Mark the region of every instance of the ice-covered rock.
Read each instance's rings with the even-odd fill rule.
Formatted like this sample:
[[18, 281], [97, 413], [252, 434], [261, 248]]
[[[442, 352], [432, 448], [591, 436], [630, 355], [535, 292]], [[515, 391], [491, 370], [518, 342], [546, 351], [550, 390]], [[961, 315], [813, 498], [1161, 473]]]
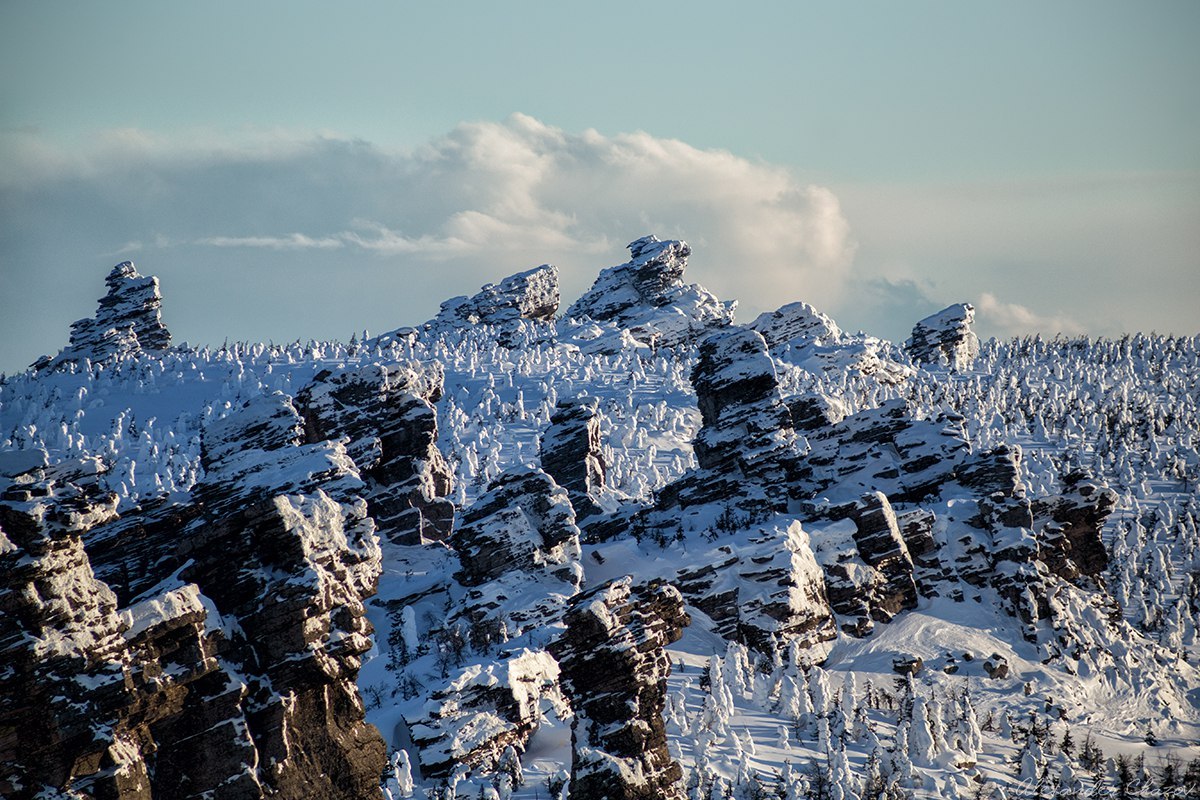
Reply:
[[466, 325], [487, 325], [496, 327], [500, 343], [509, 343], [512, 331], [520, 326], [522, 320], [544, 323], [553, 323], [560, 301], [558, 269], [554, 265], [546, 264], [508, 277], [497, 284], [486, 284], [474, 297], [459, 296], [443, 302], [437, 316], [427, 324], [434, 329], [460, 327]]
[[814, 662], [822, 659], [837, 636], [822, 574], [811, 549], [808, 535], [798, 521], [760, 526], [730, 542], [717, 544], [705, 553], [697, 552], [694, 565], [679, 570], [674, 581], [691, 604], [706, 613], [715, 624], [715, 629], [731, 641], [739, 641], [761, 652], [769, 652], [777, 645], [795, 643], [809, 652]]
[[[732, 324], [735, 303], [724, 303], [700, 286], [682, 282], [691, 248], [685, 242], [673, 240], [661, 241], [656, 236], [647, 236], [630, 243], [631, 258], [629, 262], [603, 270], [591, 288], [568, 309], [566, 317], [577, 320], [587, 319], [615, 324], [618, 331], [627, 331], [635, 341], [653, 347], [674, 347], [697, 339], [705, 333]], [[609, 349], [620, 349], [619, 334]]]
[[486, 772], [494, 771], [508, 746], [524, 751], [531, 735], [538, 729], [542, 716], [539, 706], [544, 701], [560, 708], [565, 717], [567, 711], [558, 686], [559, 665], [548, 652], [523, 649], [487, 663], [474, 664], [456, 671], [444, 685], [434, 691], [409, 726], [413, 743], [418, 748], [422, 776], [433, 779], [446, 778], [461, 765]]
[[95, 317], [78, 320], [71, 325], [70, 344], [54, 359], [45, 358], [34, 363], [34, 369], [88, 359], [94, 362], [111, 360], [134, 355], [142, 351], [165, 351], [170, 347], [171, 335], [161, 319], [161, 295], [157, 277], [141, 277], [131, 261], [117, 264], [106, 277], [107, 295], [100, 300]]
[[974, 321], [974, 307], [968, 303], [958, 303], [950, 306], [917, 322], [905, 347], [914, 362], [933, 364], [945, 363], [952, 369], [958, 371], [970, 369], [979, 352], [979, 341], [971, 326]]
[[297, 396], [296, 403], [304, 419], [307, 440], [314, 443], [348, 436], [347, 450], [367, 484], [366, 500], [379, 532], [397, 543], [413, 544], [444, 539], [453, 526], [454, 505], [447, 497], [452, 489], [452, 475], [437, 447], [438, 421], [434, 405], [442, 396], [444, 377], [440, 363], [414, 363], [387, 365], [372, 364], [321, 371]]
[[598, 800], [615, 797], [642, 800], [683, 800], [682, 770], [669, 752], [663, 713], [671, 664], [664, 647], [679, 639], [689, 621], [678, 589], [666, 584], [634, 585], [629, 577], [603, 584], [575, 598], [566, 614], [567, 631], [550, 646], [562, 669], [562, 684], [575, 712], [572, 731], [571, 797], [577, 800]]
[[541, 439], [540, 448], [542, 467], [561, 486], [568, 491], [577, 519], [583, 519], [602, 511], [597, 499], [604, 491], [606, 473], [599, 421], [599, 400], [585, 396], [559, 402]]
[[774, 311], [761, 314], [747, 326], [763, 335], [773, 357], [813, 373], [836, 375], [851, 369], [886, 383], [898, 383], [907, 378], [912, 370], [903, 363], [899, 354], [889, 342], [863, 334], [844, 333], [832, 318], [805, 302], [792, 302]]

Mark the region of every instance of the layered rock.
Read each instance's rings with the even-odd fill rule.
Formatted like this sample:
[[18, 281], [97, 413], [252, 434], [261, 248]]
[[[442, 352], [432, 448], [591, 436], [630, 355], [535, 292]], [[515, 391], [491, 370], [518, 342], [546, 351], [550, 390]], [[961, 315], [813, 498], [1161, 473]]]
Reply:
[[367, 484], [366, 500], [379, 531], [395, 543], [406, 544], [443, 540], [453, 527], [454, 507], [448, 496], [452, 488], [452, 475], [436, 445], [439, 423], [434, 405], [442, 396], [443, 376], [441, 365], [435, 362], [430, 364], [367, 365], [322, 371], [297, 395], [296, 402], [304, 418], [306, 437], [310, 443], [348, 436], [347, 450]]
[[969, 302], [952, 305], [916, 323], [913, 329], [911, 338], [905, 343], [905, 348], [915, 363], [946, 364], [955, 371], [968, 370], [979, 353], [979, 341], [971, 326], [974, 321], [974, 308]]
[[95, 317], [78, 320], [71, 325], [70, 344], [54, 359], [43, 359], [32, 366], [39, 368], [89, 359], [93, 362], [108, 361], [135, 355], [143, 350], [164, 351], [170, 347], [171, 336], [161, 319], [161, 295], [157, 277], [141, 277], [132, 262], [122, 262], [114, 267], [106, 278], [107, 294], [100, 300]]
[[1067, 580], [1074, 580], [1082, 575], [1094, 578], [1102, 573], [1108, 566], [1108, 554], [1102, 539], [1103, 525], [1116, 505], [1117, 495], [1113, 490], [1095, 481], [1085, 472], [1077, 471], [1064, 475], [1062, 491], [1057, 496], [1035, 500], [1031, 509], [1035, 520], [1041, 523], [1042, 538], [1041, 549], [1043, 557], [1051, 571]]
[[485, 663], [474, 664], [456, 671], [445, 684], [433, 692], [409, 727], [413, 743], [418, 748], [422, 776], [431, 779], [445, 779], [461, 765], [484, 773], [494, 771], [506, 748], [511, 747], [523, 751], [530, 737], [538, 728], [542, 718], [540, 703], [547, 701], [558, 707], [564, 717], [569, 713], [558, 689], [559, 665], [548, 652], [524, 648], [503, 658]]
[[687, 598], [689, 603], [709, 616], [718, 632], [727, 639], [740, 641], [761, 652], [770, 652], [776, 644], [794, 642], [811, 653], [815, 661], [824, 658], [837, 634], [822, 572], [813, 555], [808, 536], [798, 521], [759, 527], [731, 542], [719, 544], [696, 561], [697, 565], [678, 570], [674, 583]]
[[583, 575], [580, 563], [580, 533], [567, 493], [542, 470], [508, 472], [493, 483], [489, 490], [464, 512], [462, 523], [452, 538], [462, 568], [455, 578], [467, 588], [463, 608], [477, 645], [483, 647], [537, 628], [560, 616], [567, 599], [578, 591]]
[[559, 402], [548, 426], [541, 439], [540, 448], [542, 468], [561, 486], [567, 490], [577, 518], [581, 520], [601, 512], [597, 498], [604, 492], [606, 473], [599, 419], [599, 400], [589, 397], [581, 397]]
[[447, 682], [434, 690], [418, 715], [408, 720], [424, 776], [445, 779], [459, 763], [489, 772], [508, 745], [522, 751], [541, 720], [540, 701], [547, 700], [567, 713], [557, 689], [558, 664], [540, 648], [520, 646], [558, 625], [569, 598], [577, 593], [584, 574], [579, 561], [579, 533], [566, 491], [540, 470], [525, 470], [503, 474], [464, 514], [451, 539], [461, 568], [455, 578], [462, 588], [454, 609], [434, 636], [464, 637], [474, 653], [490, 655], [488, 663], [468, 665], [448, 675]]
[[913, 370], [899, 362], [899, 355], [889, 342], [863, 334], [846, 334], [831, 318], [805, 302], [793, 302], [774, 311], [761, 314], [746, 326], [764, 336], [773, 357], [816, 374], [840, 374], [851, 369], [886, 383], [897, 383], [906, 379]]
[[684, 283], [683, 277], [691, 250], [685, 241], [660, 241], [656, 236], [647, 236], [630, 243], [631, 258], [629, 262], [603, 270], [591, 288], [568, 309], [566, 316], [577, 320], [585, 318], [614, 325], [620, 331], [626, 331], [636, 342], [654, 347], [673, 347], [695, 340], [705, 333], [732, 324], [735, 303], [724, 303], [698, 285]]
[[[34, 469], [0, 480], [0, 659], [0, 793], [7, 797], [32, 797], [46, 790], [73, 787], [124, 797], [138, 796], [129, 790], [143, 785], [146, 767], [139, 757], [129, 758], [123, 754], [127, 740], [112, 729], [119, 713], [131, 704], [125, 686], [127, 655], [115, 595], [94, 576], [80, 537], [87, 529], [116, 516], [117, 497], [103, 493], [96, 483], [101, 463], [89, 459], [64, 474], [62, 470]], [[114, 775], [117, 765], [132, 760], [139, 762], [123, 783]]]
[[499, 341], [504, 345], [523, 320], [544, 323], [553, 323], [560, 301], [558, 269], [554, 266], [547, 264], [507, 277], [498, 284], [486, 284], [474, 297], [458, 296], [443, 302], [437, 316], [428, 324], [433, 327], [460, 327], [464, 325], [488, 325], [496, 327]]
[[563, 686], [576, 713], [572, 726], [572, 763], [570, 793], [571, 800], [598, 800], [606, 798], [629, 800], [682, 800], [681, 768], [669, 754], [663, 714], [670, 663], [664, 647], [678, 640], [689, 621], [678, 590], [663, 584], [633, 586], [630, 577], [609, 582], [575, 598], [566, 615], [567, 632], [550, 647], [561, 665]]
[[[304, 444], [302, 421], [289, 399], [279, 393], [258, 398], [204, 430], [202, 453], [205, 476], [194, 492], [204, 507], [204, 518], [185, 539], [191, 562], [179, 576], [198, 585], [221, 615], [236, 625], [231, 644], [222, 654], [227, 674], [194, 693], [170, 732], [181, 737], [171, 748], [179, 765], [178, 785], [164, 787], [166, 794], [183, 798], [202, 795], [206, 787], [236, 781], [289, 796], [332, 798], [379, 797], [378, 778], [386, 762], [383, 740], [366, 721], [355, 681], [363, 654], [372, 646], [363, 600], [373, 593], [380, 570], [380, 552], [355, 466], [341, 443]], [[246, 730], [250, 749], [229, 746]], [[191, 773], [201, 768], [203, 780]]]
[[775, 370], [761, 335], [741, 327], [711, 334], [700, 343], [698, 360], [690, 375], [703, 423], [692, 445], [699, 466], [660, 493], [659, 508], [667, 508], [677, 503], [684, 507], [706, 503], [722, 503], [734, 506], [753, 520], [786, 508], [790, 486], [799, 470], [796, 434], [792, 427], [791, 414], [780, 395]]

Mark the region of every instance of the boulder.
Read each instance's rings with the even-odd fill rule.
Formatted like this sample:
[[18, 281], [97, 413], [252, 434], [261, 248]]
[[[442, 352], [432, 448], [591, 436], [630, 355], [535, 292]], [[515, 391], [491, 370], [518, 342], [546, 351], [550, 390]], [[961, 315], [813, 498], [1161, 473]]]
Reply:
[[958, 303], [950, 306], [917, 322], [913, 329], [911, 337], [904, 347], [914, 362], [936, 365], [945, 364], [955, 371], [969, 370], [979, 352], [979, 341], [971, 326], [974, 321], [974, 307], [968, 303]]

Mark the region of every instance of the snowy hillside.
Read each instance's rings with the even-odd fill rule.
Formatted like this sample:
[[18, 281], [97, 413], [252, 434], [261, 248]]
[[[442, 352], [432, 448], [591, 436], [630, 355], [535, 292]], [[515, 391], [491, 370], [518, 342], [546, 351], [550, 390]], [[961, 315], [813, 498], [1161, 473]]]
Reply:
[[446, 303], [426, 325], [336, 342], [171, 346], [170, 299], [126, 262], [112, 270], [96, 316], [73, 325], [68, 348], [0, 381], [0, 792], [13, 797], [627, 798], [1200, 797], [1200, 337], [978, 341], [968, 303], [921, 320], [903, 346], [846, 331], [803, 301], [737, 326], [731, 304], [684, 280], [689, 245], [644, 236], [574, 304], [560, 302], [557, 269], [542, 265]]

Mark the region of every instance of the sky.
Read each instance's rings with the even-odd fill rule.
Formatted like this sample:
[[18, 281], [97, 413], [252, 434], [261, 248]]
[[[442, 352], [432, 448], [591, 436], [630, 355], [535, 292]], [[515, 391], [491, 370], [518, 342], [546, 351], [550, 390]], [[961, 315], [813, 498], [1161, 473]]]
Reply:
[[807, 300], [847, 328], [903, 340], [915, 321], [953, 302], [973, 302], [981, 336], [1200, 332], [1200, 87], [1200, 2], [951, 2], [759, 3], [737, 10], [725, 2], [635, 3], [154, 2], [0, 3], [0, 372], [12, 373], [66, 344], [70, 322], [93, 313], [110, 266], [127, 258], [163, 284], [165, 321], [177, 340], [194, 344], [336, 338], [423, 322], [445, 299], [547, 261], [562, 270], [564, 306], [584, 291], [600, 269], [625, 261], [624, 244], [648, 233], [692, 243], [689, 278], [738, 303], [741, 320], [794, 300]]

